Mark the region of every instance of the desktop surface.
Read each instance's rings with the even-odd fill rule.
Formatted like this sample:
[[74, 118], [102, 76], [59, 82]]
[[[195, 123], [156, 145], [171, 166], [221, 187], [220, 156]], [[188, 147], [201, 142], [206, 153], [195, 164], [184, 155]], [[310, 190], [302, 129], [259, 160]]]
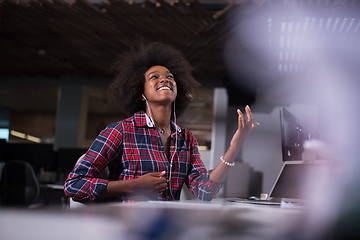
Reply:
[[115, 203], [87, 206], [76, 210], [80, 213], [83, 212], [87, 213], [91, 212], [99, 216], [109, 216], [124, 220], [122, 223], [126, 229], [131, 229], [136, 234], [141, 234], [150, 229], [157, 229], [155, 233], [160, 236], [154, 239], [190, 239], [200, 235], [202, 239], [267, 239], [274, 238], [281, 239], [282, 236], [294, 230], [304, 215], [305, 209], [289, 209], [271, 205], [259, 205], [236, 202], [230, 202], [220, 198], [209, 202], [205, 202], [196, 200], [174, 201], [165, 202], [161, 201], [138, 202], [128, 203]]
[[[123, 239], [208, 239], [216, 240], [221, 239], [283, 239], [296, 228], [305, 211], [296, 209], [284, 209], [277, 207], [242, 203], [228, 202], [223, 199], [215, 199], [211, 202], [193, 201], [195, 200], [186, 201], [164, 202], [155, 201], [143, 202], [95, 204], [77, 208], [69, 212], [38, 212], [3, 210], [0, 215], [1, 229], [0, 235], [1, 239], [27, 239], [26, 236], [31, 235], [35, 239], [65, 239], [64, 234], [82, 235], [82, 239], [100, 239], [104, 240]], [[15, 225], [20, 226], [29, 226], [21, 231], [16, 231]]]

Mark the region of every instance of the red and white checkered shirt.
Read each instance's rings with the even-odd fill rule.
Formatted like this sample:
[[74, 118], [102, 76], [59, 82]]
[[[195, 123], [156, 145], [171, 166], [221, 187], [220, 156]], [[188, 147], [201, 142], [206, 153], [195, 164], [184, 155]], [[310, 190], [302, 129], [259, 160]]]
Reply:
[[[164, 177], [170, 179], [170, 163], [165, 153], [161, 138], [156, 128], [152, 123], [144, 111], [139, 111], [129, 118], [109, 125], [100, 133], [86, 153], [70, 173], [65, 183], [65, 194], [77, 201], [99, 200], [102, 193], [105, 189], [109, 180], [128, 180], [133, 179], [150, 172], [166, 172]], [[207, 171], [203, 163], [200, 159], [197, 141], [190, 131], [180, 127], [172, 122], [175, 131], [171, 134], [170, 147], [170, 156], [174, 156], [170, 184], [164, 192], [155, 197], [156, 200], [179, 200], [182, 187], [184, 183], [188, 186], [189, 190], [198, 198], [202, 200], [211, 200], [222, 186], [209, 180], [209, 175], [211, 171]], [[107, 166], [110, 172], [108, 180], [101, 179], [97, 177], [105, 168]], [[125, 194], [119, 197], [118, 201], [128, 201], [133, 199], [130, 195]]]

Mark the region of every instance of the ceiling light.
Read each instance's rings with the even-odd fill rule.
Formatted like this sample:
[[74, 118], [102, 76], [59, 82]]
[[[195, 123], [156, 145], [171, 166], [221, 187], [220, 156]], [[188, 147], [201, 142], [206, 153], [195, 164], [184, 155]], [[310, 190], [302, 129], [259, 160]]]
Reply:
[[13, 130], [11, 130], [10, 133], [12, 135], [19, 138], [25, 139], [26, 135], [26, 134]]
[[29, 135], [26, 135], [26, 139], [33, 142], [40, 143], [41, 141], [41, 139], [40, 138]]
[[11, 130], [10, 133], [12, 135], [19, 138], [24, 139], [25, 139], [32, 142], [41, 143], [41, 139], [37, 137], [30, 135], [20, 132], [13, 130]]

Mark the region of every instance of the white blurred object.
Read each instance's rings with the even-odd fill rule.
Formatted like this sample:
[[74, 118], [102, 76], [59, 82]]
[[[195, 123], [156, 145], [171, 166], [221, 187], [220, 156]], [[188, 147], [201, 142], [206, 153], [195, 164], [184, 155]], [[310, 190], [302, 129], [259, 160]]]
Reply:
[[324, 142], [316, 139], [312, 139], [310, 140], [306, 140], [304, 143], [304, 150], [311, 153], [316, 154], [318, 158], [322, 159], [333, 159], [335, 154], [335, 152], [333, 151], [331, 151], [330, 147]]
[[119, 221], [115, 221], [111, 219], [99, 216], [81, 215], [73, 215], [54, 212], [29, 212], [14, 210], [9, 211], [2, 211], [0, 215], [0, 239], [5, 240], [20, 240], [24, 239], [29, 240], [35, 240], [50, 239], [54, 240], [75, 239], [81, 239], [96, 240], [100, 239], [113, 240], [119, 239], [126, 234], [125, 228]]

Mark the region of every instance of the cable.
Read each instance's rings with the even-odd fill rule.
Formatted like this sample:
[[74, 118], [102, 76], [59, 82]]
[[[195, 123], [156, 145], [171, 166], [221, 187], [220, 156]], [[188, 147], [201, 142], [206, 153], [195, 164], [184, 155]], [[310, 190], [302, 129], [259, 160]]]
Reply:
[[[169, 188], [170, 194], [173, 200], [175, 200], [175, 198], [172, 193], [171, 184], [172, 172], [173, 160], [176, 153], [177, 147], [177, 130], [176, 126], [177, 121], [176, 117], [175, 100], [173, 101], [174, 105], [173, 112], [175, 127], [175, 147], [173, 155], [171, 156], [170, 165], [169, 182], [168, 180], [169, 186]], [[153, 126], [156, 126], [152, 116], [152, 113], [151, 108], [146, 97], [142, 93], [142, 97], [145, 99], [147, 107], [149, 108], [150, 117], [151, 123], [152, 121]]]
[[144, 94], [142, 94], [142, 97], [145, 99], [147, 107], [149, 108], [150, 117], [151, 123], [152, 121], [153, 126], [156, 126], [152, 116], [152, 111], [150, 105], [149, 106], [148, 101]]
[[174, 152], [171, 158], [170, 165], [169, 183], [169, 189], [172, 199], [175, 200], [175, 199], [172, 193], [171, 184], [172, 172], [173, 160], [176, 153], [177, 147], [177, 137], [176, 118], [175, 103], [175, 99], [174, 101], [174, 114], [175, 130], [175, 147]]

